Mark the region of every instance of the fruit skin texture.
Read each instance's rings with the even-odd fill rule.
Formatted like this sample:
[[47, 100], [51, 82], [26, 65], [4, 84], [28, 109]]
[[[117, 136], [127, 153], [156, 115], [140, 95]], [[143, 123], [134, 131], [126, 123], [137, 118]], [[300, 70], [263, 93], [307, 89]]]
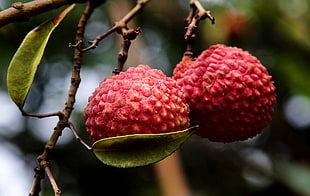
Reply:
[[132, 67], [127, 70], [127, 72], [123, 72], [118, 75], [104, 79], [89, 98], [88, 103], [84, 112], [84, 117], [86, 120], [87, 133], [89, 131], [91, 140], [96, 141], [103, 138], [133, 134], [148, 134], [163, 133], [179, 131], [186, 129], [189, 125], [189, 107], [185, 100], [185, 95], [176, 84], [176, 81], [164, 75], [160, 70], [152, 69], [145, 65], [140, 65], [136, 68]]
[[181, 62], [179, 62], [178, 66], [177, 64], [174, 70], [173, 71], [173, 79], [178, 80], [182, 78], [183, 78], [184, 74], [187, 69], [189, 69], [190, 65], [194, 62], [194, 58], [188, 55], [184, 55], [182, 58]]
[[199, 124], [200, 129], [196, 132], [196, 134], [211, 141], [224, 143], [245, 140], [255, 136], [261, 132], [268, 124], [274, 111], [274, 105], [276, 101], [275, 91], [275, 87], [265, 67], [261, 64], [259, 60], [246, 51], [235, 47], [230, 47], [219, 44], [213, 46], [202, 52], [198, 58], [189, 65], [187, 63], [185, 73], [177, 73], [177, 70], [185, 70], [179, 66], [184, 66], [184, 63], [179, 63], [173, 73], [173, 77], [182, 88], [185, 93], [188, 102], [190, 106], [190, 111], [191, 123], [195, 124]]

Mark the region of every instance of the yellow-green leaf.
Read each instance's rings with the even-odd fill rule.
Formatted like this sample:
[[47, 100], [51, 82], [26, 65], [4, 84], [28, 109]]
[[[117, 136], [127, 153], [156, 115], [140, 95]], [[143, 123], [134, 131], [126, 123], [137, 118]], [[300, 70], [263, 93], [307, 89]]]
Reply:
[[168, 133], [158, 134], [138, 134], [122, 136], [107, 138], [99, 140], [94, 143], [92, 147], [94, 153], [99, 160], [105, 164], [115, 167], [124, 168], [128, 168], [147, 165], [154, 163], [163, 159], [171, 154], [177, 150], [192, 134], [198, 126], [181, 131]]
[[45, 48], [50, 36], [53, 31], [70, 11], [74, 8], [74, 4], [66, 9], [57, 16], [34, 29], [27, 34], [11, 61], [8, 69], [7, 78], [7, 86], [9, 95], [17, 106], [22, 109], [27, 96], [33, 81], [36, 72], [39, 64], [42, 58]]

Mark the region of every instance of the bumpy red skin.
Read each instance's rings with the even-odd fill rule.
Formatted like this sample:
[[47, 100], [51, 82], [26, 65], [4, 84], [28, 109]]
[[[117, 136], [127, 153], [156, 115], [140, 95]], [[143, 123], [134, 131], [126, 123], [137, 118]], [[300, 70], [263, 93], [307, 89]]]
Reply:
[[[228, 47], [220, 44], [213, 46], [201, 53], [199, 57], [187, 67], [186, 71], [182, 73], [183, 77], [181, 79], [175, 72], [177, 82], [185, 93], [190, 109], [191, 122], [199, 124], [200, 128], [196, 133], [200, 136], [215, 142], [222, 142], [226, 143], [243, 140], [254, 137], [264, 129], [268, 124], [274, 111], [274, 105], [276, 101], [275, 91], [275, 87], [265, 67], [261, 64], [259, 60], [247, 52], [235, 47]], [[176, 69], [183, 70], [180, 68], [176, 67]], [[180, 62], [178, 66], [182, 66]]]
[[133, 134], [150, 134], [171, 132], [185, 130], [189, 125], [189, 107], [185, 100], [185, 95], [176, 84], [176, 81], [164, 75], [160, 70], [152, 69], [145, 65], [140, 65], [135, 68], [129, 68], [127, 72], [123, 72], [116, 76], [110, 77], [101, 82], [100, 85], [89, 98], [89, 102], [85, 109], [84, 115], [86, 122], [87, 132], [89, 132], [91, 140], [96, 141], [103, 138]]
[[177, 65], [176, 66], [174, 70], [173, 71], [173, 79], [177, 80], [183, 78], [184, 74], [185, 73], [188, 68], [189, 70], [190, 65], [194, 62], [194, 58], [190, 56], [186, 55], [182, 57], [182, 61]]

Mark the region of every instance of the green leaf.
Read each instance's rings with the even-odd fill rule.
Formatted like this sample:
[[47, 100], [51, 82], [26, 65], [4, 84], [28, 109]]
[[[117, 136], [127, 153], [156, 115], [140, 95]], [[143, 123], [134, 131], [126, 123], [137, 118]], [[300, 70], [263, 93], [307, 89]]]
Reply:
[[10, 63], [8, 70], [7, 77], [7, 86], [9, 95], [17, 106], [22, 109], [25, 101], [28, 94], [38, 67], [43, 55], [45, 48], [50, 36], [53, 31], [70, 11], [72, 10], [75, 4], [73, 4], [66, 9], [57, 16], [56, 17], [37, 27], [28, 33], [19, 47]]
[[92, 147], [94, 153], [99, 160], [105, 164], [115, 167], [124, 168], [128, 168], [147, 165], [154, 163], [163, 159], [171, 154], [179, 148], [192, 134], [198, 127], [198, 126], [181, 131], [168, 133], [158, 134], [138, 134], [122, 136], [107, 138], [99, 140], [94, 143]]

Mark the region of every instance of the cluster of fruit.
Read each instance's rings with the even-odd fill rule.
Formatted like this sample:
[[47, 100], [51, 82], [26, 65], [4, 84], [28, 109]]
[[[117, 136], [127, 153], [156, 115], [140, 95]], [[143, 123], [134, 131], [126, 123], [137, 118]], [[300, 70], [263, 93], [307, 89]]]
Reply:
[[160, 70], [152, 69], [145, 65], [140, 65], [136, 67], [132, 67], [116, 76], [112, 76], [103, 80], [100, 85], [89, 98], [89, 102], [85, 109], [86, 126], [92, 140], [96, 141], [103, 138], [133, 134], [149, 134], [174, 132], [183, 130], [192, 125], [199, 125], [199, 129], [196, 134], [211, 141], [224, 143], [245, 140], [259, 134], [267, 125], [271, 119], [276, 100], [275, 93], [275, 87], [266, 69], [259, 60], [246, 51], [238, 48], [217, 44], [204, 51], [195, 59], [189, 56], [184, 56], [181, 62], [175, 67], [172, 78], [165, 76]]

